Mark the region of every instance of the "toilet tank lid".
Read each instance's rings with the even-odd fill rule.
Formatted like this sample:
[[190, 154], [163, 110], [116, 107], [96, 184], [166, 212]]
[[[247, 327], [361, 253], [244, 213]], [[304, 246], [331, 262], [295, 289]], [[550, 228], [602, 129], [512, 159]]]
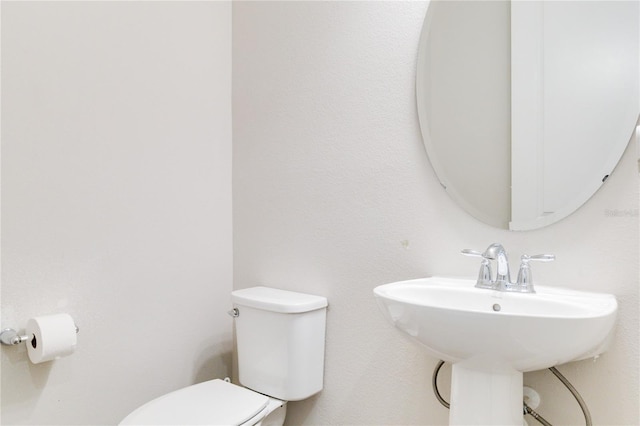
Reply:
[[280, 313], [299, 313], [311, 311], [324, 308], [329, 304], [325, 297], [272, 288], [261, 286], [251, 288], [236, 290], [231, 293], [232, 300], [235, 304]]

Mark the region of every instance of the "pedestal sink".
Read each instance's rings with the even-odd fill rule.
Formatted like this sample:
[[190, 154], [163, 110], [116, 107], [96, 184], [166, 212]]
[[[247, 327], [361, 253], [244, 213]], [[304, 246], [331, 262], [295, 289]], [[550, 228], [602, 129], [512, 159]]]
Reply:
[[382, 285], [373, 289], [376, 300], [386, 318], [401, 331], [423, 345], [428, 353], [452, 364], [450, 425], [522, 425], [522, 382], [523, 372], [542, 369], [568, 362], [597, 356], [606, 350], [612, 338], [618, 303], [613, 295], [578, 291], [560, 288], [537, 286], [534, 294], [511, 293], [475, 288], [475, 279], [431, 277]]

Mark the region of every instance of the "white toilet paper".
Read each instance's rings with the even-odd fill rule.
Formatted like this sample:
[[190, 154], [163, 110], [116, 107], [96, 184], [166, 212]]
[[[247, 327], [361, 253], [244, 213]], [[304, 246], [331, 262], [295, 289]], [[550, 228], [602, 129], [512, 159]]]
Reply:
[[33, 337], [31, 341], [27, 343], [27, 350], [29, 358], [34, 364], [53, 360], [70, 354], [74, 351], [77, 342], [76, 327], [74, 321], [70, 315], [66, 314], [51, 315], [36, 317], [29, 319], [26, 328], [26, 334]]

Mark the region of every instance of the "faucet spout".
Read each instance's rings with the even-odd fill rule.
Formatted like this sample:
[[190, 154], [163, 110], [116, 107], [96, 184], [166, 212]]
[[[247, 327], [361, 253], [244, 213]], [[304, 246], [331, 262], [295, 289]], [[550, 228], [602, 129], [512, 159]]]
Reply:
[[496, 276], [494, 281], [493, 279], [494, 288], [498, 290], [507, 290], [511, 285], [510, 273], [508, 259], [506, 251], [502, 245], [497, 243], [493, 243], [487, 248], [483, 254], [484, 258], [496, 261]]

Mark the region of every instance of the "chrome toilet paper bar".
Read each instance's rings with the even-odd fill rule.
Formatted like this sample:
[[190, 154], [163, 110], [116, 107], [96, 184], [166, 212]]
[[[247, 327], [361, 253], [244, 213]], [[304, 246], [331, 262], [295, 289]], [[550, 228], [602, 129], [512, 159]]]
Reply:
[[[0, 331], [0, 343], [4, 345], [10, 345], [8, 346], [18, 345], [24, 342], [29, 342], [33, 339], [33, 335], [20, 335], [16, 330], [9, 328]], [[75, 325], [76, 333], [79, 333], [79, 329], [77, 325]]]
[[20, 335], [13, 329], [9, 328], [3, 330], [0, 334], [0, 342], [5, 345], [17, 345], [21, 343], [26, 342], [31, 340], [32, 336], [26, 335]]

